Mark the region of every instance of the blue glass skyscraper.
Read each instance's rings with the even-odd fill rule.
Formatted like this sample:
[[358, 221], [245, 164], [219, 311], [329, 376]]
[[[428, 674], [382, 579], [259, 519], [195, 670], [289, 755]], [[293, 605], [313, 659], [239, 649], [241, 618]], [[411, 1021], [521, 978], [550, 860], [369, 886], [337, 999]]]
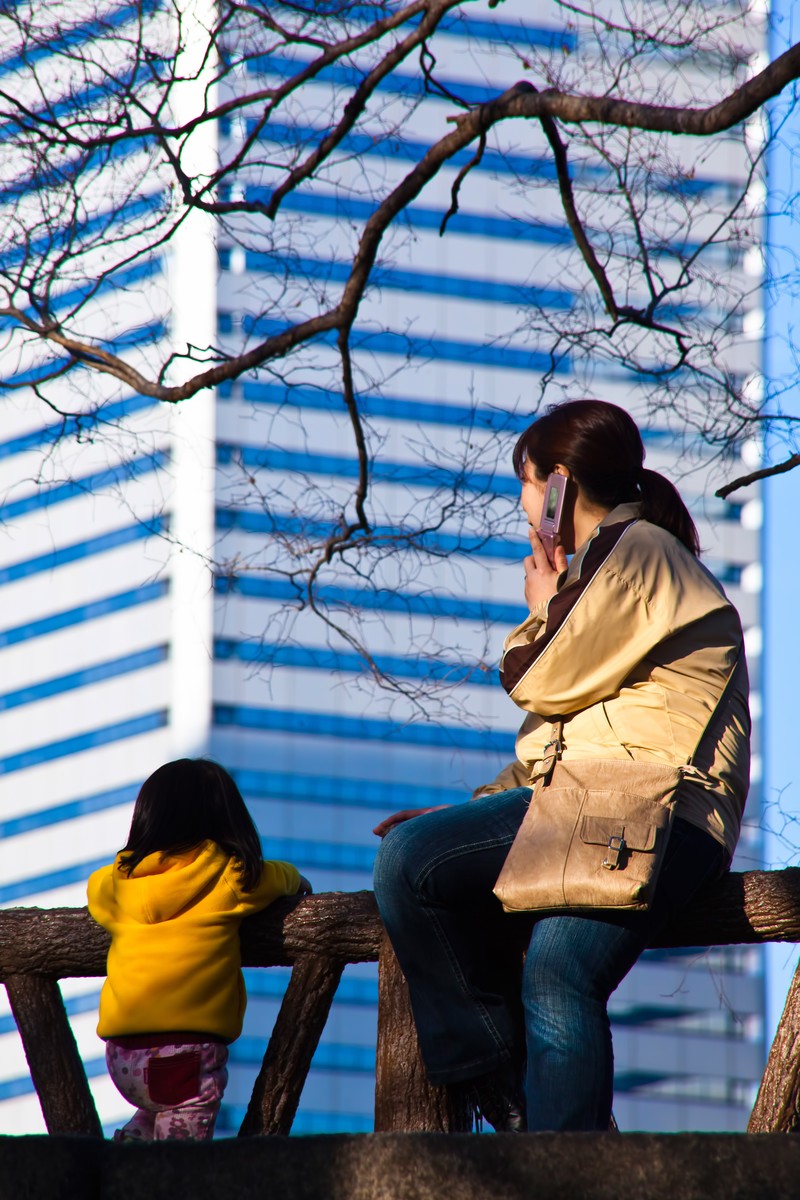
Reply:
[[[360, 472], [332, 339], [320, 338], [287, 360], [168, 409], [132, 390], [102, 383], [82, 416], [61, 417], [24, 389], [0, 395], [0, 581], [4, 602], [0, 638], [0, 903], [82, 905], [86, 875], [124, 843], [135, 790], [148, 773], [171, 756], [209, 754], [231, 769], [259, 825], [267, 855], [293, 860], [319, 891], [370, 888], [377, 821], [396, 808], [461, 802], [511, 758], [518, 714], [493, 674], [503, 633], [524, 616], [520, 563], [526, 547], [509, 450], [538, 405], [545, 376], [553, 400], [582, 386], [641, 415], [647, 411], [645, 383], [603, 360], [588, 369], [575, 350], [554, 356], [543, 331], [567, 321], [585, 301], [586, 279], [570, 256], [571, 236], [552, 187], [525, 198], [530, 180], [553, 179], [552, 158], [539, 131], [515, 130], [491, 143], [467, 176], [444, 238], [438, 232], [458, 173], [474, 156], [466, 150], [405, 210], [361, 306], [352, 336], [359, 402], [373, 462], [371, 513], [377, 540], [320, 572], [310, 597], [306, 569], [352, 496]], [[276, 252], [267, 223], [197, 223], [126, 275], [116, 273], [92, 303], [144, 358], [186, 341], [233, 354], [293, 309], [306, 316], [347, 279], [353, 242], [373, 213], [375, 195], [421, 158], [455, 111], [447, 93], [427, 97], [415, 59], [385, 79], [378, 114], [347, 135], [335, 170], [320, 171], [286, 198], [293, 252]], [[616, 1115], [623, 1129], [742, 1129], [764, 1060], [761, 951], [748, 949], [648, 953], [615, 997]], [[697, 519], [707, 558], [743, 615], [756, 700], [759, 696], [761, 503], [757, 487], [724, 504], [709, 498], [716, 463], [675, 412], [666, 411], [645, 422], [648, 464], [676, 478]], [[554, 7], [509, 2], [494, 9], [475, 4], [436, 35], [437, 78], [472, 104], [503, 90], [523, 71], [519, 56], [576, 52], [584, 33]], [[374, 968], [347, 969], [294, 1126], [299, 1133], [371, 1129], [376, 997]], [[310, 129], [322, 129], [340, 94], [360, 77], [350, 62], [319, 74], [302, 109], [258, 134], [259, 160], [221, 199], [267, 188], [272, 162], [296, 152]], [[232, 1048], [231, 1079], [218, 1130], [228, 1136], [238, 1128], [288, 974], [247, 971], [250, 1000], [244, 1035]], [[106, 1079], [101, 1045], [93, 1033], [99, 981], [66, 982], [67, 1004], [106, 1125], [126, 1110]], [[7, 1007], [0, 1014], [0, 1130], [37, 1129], [36, 1104]], [[684, 186], [713, 204], [747, 180], [734, 138]], [[296, 53], [248, 58], [222, 95], [241, 87], [275, 88], [297, 64]], [[224, 117], [199, 153], [226, 156], [255, 132], [237, 114]], [[760, 864], [758, 765], [738, 866]], [[741, 338], [732, 367], [743, 377], [759, 370], [760, 338]], [[156, 173], [149, 189], [129, 202], [154, 209], [167, 201]], [[757, 317], [759, 275], [731, 324]], [[138, 5], [108, 7], [121, 32], [138, 19]], [[28, 363], [5, 355], [3, 375], [24, 384]], [[87, 20], [73, 37], [88, 48], [101, 33]], [[28, 68], [12, 55], [0, 67], [13, 82]]]

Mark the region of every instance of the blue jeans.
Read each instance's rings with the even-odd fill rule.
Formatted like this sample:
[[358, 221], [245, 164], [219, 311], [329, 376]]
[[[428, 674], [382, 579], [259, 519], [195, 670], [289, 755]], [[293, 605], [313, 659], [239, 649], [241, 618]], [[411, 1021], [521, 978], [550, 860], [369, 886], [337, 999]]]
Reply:
[[674, 823], [654, 900], [650, 911], [547, 916], [534, 920], [529, 914], [505, 914], [491, 891], [529, 803], [530, 790], [522, 787], [414, 818], [394, 828], [385, 836], [375, 863], [375, 893], [381, 915], [407, 980], [423, 1058], [431, 1082], [441, 1084], [468, 1081], [509, 1063], [521, 1068], [527, 1055], [526, 1088], [529, 1130], [603, 1130], [609, 1127], [613, 1092], [613, 1060], [607, 1000], [653, 938], [703, 886], [720, 877], [728, 867], [728, 852], [708, 834], [678, 818]]

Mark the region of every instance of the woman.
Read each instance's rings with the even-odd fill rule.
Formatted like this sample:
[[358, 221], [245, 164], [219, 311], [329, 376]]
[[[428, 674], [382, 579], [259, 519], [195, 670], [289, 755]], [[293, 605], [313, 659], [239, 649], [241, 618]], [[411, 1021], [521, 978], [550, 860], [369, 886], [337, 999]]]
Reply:
[[[748, 687], [740, 620], [719, 585], [698, 561], [697, 531], [676, 490], [663, 476], [643, 468], [644, 450], [638, 428], [624, 409], [587, 399], [553, 407], [520, 436], [513, 459], [530, 528], [531, 555], [524, 560], [528, 618], [506, 638], [501, 668], [502, 684], [526, 715], [517, 739], [515, 761], [473, 796], [473, 803], [439, 810], [404, 810], [375, 829], [384, 839], [376, 863], [374, 892], [409, 987], [424, 1060], [432, 1083], [464, 1085], [480, 1111], [497, 1130], [548, 1130], [608, 1130], [613, 1092], [613, 1061], [607, 1005], [609, 997], [650, 942], [700, 890], [727, 870], [737, 841], [749, 776]], [[695, 765], [679, 788], [676, 815], [653, 902], [648, 912], [600, 911], [539, 917], [505, 915], [491, 891], [531, 798], [530, 782], [556, 716], [564, 719], [562, 760], [605, 758]], [[567, 476], [567, 491], [554, 564], [549, 561], [537, 534], [548, 473]]]

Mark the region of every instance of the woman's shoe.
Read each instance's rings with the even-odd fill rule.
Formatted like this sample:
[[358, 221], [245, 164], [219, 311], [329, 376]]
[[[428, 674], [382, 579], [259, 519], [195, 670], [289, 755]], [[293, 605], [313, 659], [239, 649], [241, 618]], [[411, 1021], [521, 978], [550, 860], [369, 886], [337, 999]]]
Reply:
[[485, 1120], [498, 1132], [522, 1133], [527, 1131], [526, 1107], [524, 1093], [515, 1073], [508, 1068], [502, 1068], [471, 1081], [466, 1085], [477, 1116]]

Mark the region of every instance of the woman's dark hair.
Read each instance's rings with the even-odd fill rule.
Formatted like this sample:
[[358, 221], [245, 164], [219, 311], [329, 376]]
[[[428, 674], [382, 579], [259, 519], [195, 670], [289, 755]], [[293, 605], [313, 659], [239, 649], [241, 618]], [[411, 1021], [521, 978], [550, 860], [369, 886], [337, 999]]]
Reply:
[[184, 852], [207, 840], [212, 840], [235, 860], [243, 889], [249, 891], [257, 886], [262, 873], [263, 858], [259, 835], [235, 781], [225, 769], [211, 760], [186, 758], [166, 763], [150, 775], [142, 785], [135, 803], [128, 840], [121, 853], [120, 867], [129, 874], [147, 856], [156, 852], [166, 855]]
[[545, 480], [557, 463], [567, 467], [576, 479], [589, 503], [610, 509], [624, 502], [636, 501], [642, 503], [642, 517], [672, 533], [694, 556], [700, 553], [698, 534], [692, 518], [673, 484], [660, 474], [643, 467], [645, 452], [638, 426], [624, 409], [604, 401], [585, 399], [551, 406], [519, 438], [513, 451], [513, 464], [517, 476], [524, 482], [526, 463], [530, 462], [538, 479]]

